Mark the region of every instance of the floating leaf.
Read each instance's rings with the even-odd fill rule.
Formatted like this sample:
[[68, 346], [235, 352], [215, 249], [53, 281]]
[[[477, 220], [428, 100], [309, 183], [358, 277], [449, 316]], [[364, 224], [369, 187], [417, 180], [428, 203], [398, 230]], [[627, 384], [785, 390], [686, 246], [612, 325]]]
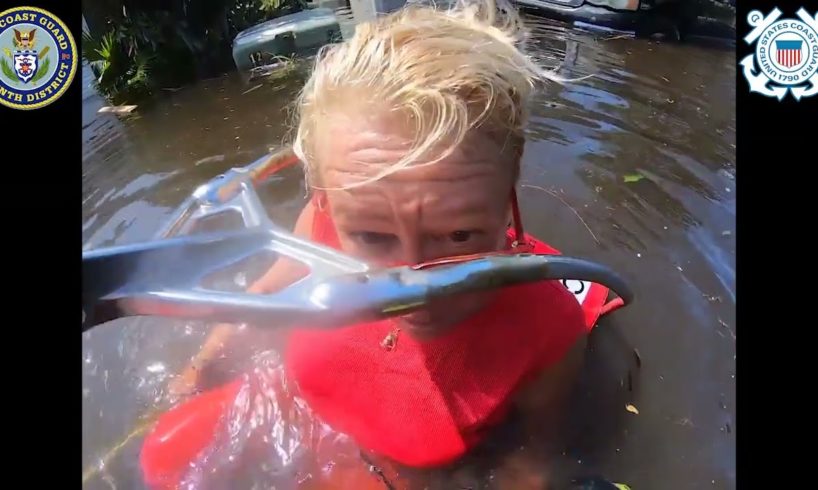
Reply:
[[627, 404], [625, 407], [627, 411], [632, 413], [638, 415], [639, 413], [638, 409], [633, 405], [631, 404]]
[[623, 179], [625, 183], [630, 183], [637, 182], [645, 178], [643, 175], [636, 173], [638, 174], [631, 174], [625, 175]]
[[631, 490], [631, 489], [628, 485], [619, 483], [614, 483], [614, 486], [618, 488], [616, 489], [623, 490]]

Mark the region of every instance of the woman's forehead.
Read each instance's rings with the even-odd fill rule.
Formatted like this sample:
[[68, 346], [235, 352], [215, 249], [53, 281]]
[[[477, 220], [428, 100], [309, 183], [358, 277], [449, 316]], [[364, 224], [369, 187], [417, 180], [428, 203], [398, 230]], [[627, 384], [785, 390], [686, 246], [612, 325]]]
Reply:
[[[476, 222], [489, 217], [503, 215], [507, 209], [511, 190], [511, 181], [497, 175], [496, 171], [463, 173], [460, 178], [437, 178], [434, 173], [444, 174], [446, 166], [451, 165], [444, 160], [423, 169], [414, 168], [385, 177], [377, 181], [349, 189], [328, 191], [331, 208], [336, 216], [342, 220], [372, 220], [385, 223], [412, 217], [426, 223], [451, 223], [466, 220]], [[464, 165], [457, 165], [462, 169], [469, 168]]]
[[[438, 223], [442, 220], [480, 220], [486, 217], [503, 214], [508, 204], [513, 183], [510, 172], [502, 170], [498, 164], [483, 159], [467, 163], [455, 158], [448, 158], [423, 167], [411, 167], [386, 176], [378, 180], [347, 189], [327, 191], [334, 212], [349, 218], [390, 222], [400, 217], [414, 216], [426, 223]], [[329, 166], [323, 178], [326, 187], [342, 187], [350, 177], [335, 167]]]
[[[406, 125], [394, 118], [370, 117], [364, 119], [338, 118], [325, 126], [324, 138], [318, 148], [318, 169], [324, 187], [343, 187], [373, 176], [398, 163], [412, 150], [415, 135]], [[446, 146], [445, 142], [420, 161], [412, 162], [408, 168], [388, 176], [389, 180], [398, 182], [451, 181], [489, 176], [496, 179], [506, 174], [512, 175], [516, 164], [500, 143], [474, 130], [443, 159], [428, 165], [424, 164], [438, 157]]]

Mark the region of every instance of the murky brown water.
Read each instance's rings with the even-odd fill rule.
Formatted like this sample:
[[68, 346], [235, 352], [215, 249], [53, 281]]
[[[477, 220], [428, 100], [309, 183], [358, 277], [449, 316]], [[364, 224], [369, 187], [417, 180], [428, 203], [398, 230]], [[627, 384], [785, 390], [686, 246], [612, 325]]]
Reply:
[[[576, 84], [552, 87], [534, 101], [520, 197], [528, 230], [568, 254], [596, 259], [627, 275], [637, 293], [637, 302], [606, 319], [592, 337], [590, 359], [575, 417], [575, 436], [559, 472], [571, 476], [599, 474], [637, 490], [735, 489], [735, 55], [732, 49], [658, 43], [567, 29], [560, 25], [532, 20], [535, 53], [552, 67], [562, 63], [565, 76], [596, 75]], [[286, 139], [288, 129], [286, 108], [300, 82], [254, 88], [232, 74], [169, 93], [166, 99], [126, 120], [95, 114], [103, 102], [89, 92], [84, 102], [83, 237], [87, 248], [150, 238], [167, 214], [199, 184], [231, 167], [247, 164]], [[156, 404], [168, 375], [178, 369], [205, 331], [204, 327], [141, 319], [116, 322], [84, 336], [84, 464], [92, 464], [135, 425], [135, 420]], [[86, 488], [140, 488], [136, 462], [139, 446], [135, 439]], [[294, 172], [269, 196], [272, 217], [289, 226], [303, 203], [303, 183]], [[638, 407], [638, 416], [625, 410], [626, 403]], [[640, 352], [641, 368], [637, 367], [633, 350]]]

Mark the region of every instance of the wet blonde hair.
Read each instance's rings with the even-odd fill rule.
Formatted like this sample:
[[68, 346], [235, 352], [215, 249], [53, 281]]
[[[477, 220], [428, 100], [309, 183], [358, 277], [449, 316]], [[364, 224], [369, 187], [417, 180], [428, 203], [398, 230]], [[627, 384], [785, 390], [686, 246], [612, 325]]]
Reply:
[[519, 17], [511, 6], [498, 0], [462, 0], [444, 9], [429, 5], [407, 5], [397, 12], [358, 25], [352, 38], [342, 43], [327, 46], [319, 52], [313, 70], [297, 102], [297, 132], [293, 150], [305, 165], [308, 184], [317, 188], [317, 166], [315, 149], [322, 137], [316, 130], [317, 123], [354, 97], [362, 95], [394, 112], [404, 112], [415, 136], [411, 148], [401, 160], [348, 187], [366, 184], [421, 161], [425, 164], [432, 164], [445, 158], [476, 128], [497, 139], [505, 151], [512, 151], [515, 176], [522, 151], [528, 101], [535, 83], [540, 80], [561, 80], [554, 73], [542, 69], [517, 46], [525, 39], [526, 32]]

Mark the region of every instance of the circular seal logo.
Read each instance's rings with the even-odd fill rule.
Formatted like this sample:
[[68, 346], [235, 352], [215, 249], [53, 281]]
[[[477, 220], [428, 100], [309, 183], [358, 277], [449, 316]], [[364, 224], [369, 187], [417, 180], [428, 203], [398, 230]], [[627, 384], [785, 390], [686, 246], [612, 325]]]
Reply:
[[42, 9], [31, 7], [16, 7], [0, 13], [0, 103], [11, 108], [26, 110], [41, 108], [53, 102], [61, 96], [71, 84], [78, 67], [76, 43], [72, 35], [63, 22], [52, 14]]
[[774, 23], [764, 30], [756, 45], [756, 58], [763, 73], [772, 81], [780, 85], [791, 86], [803, 83], [811, 78], [818, 70], [818, 34], [810, 25], [798, 20], [783, 20]]

